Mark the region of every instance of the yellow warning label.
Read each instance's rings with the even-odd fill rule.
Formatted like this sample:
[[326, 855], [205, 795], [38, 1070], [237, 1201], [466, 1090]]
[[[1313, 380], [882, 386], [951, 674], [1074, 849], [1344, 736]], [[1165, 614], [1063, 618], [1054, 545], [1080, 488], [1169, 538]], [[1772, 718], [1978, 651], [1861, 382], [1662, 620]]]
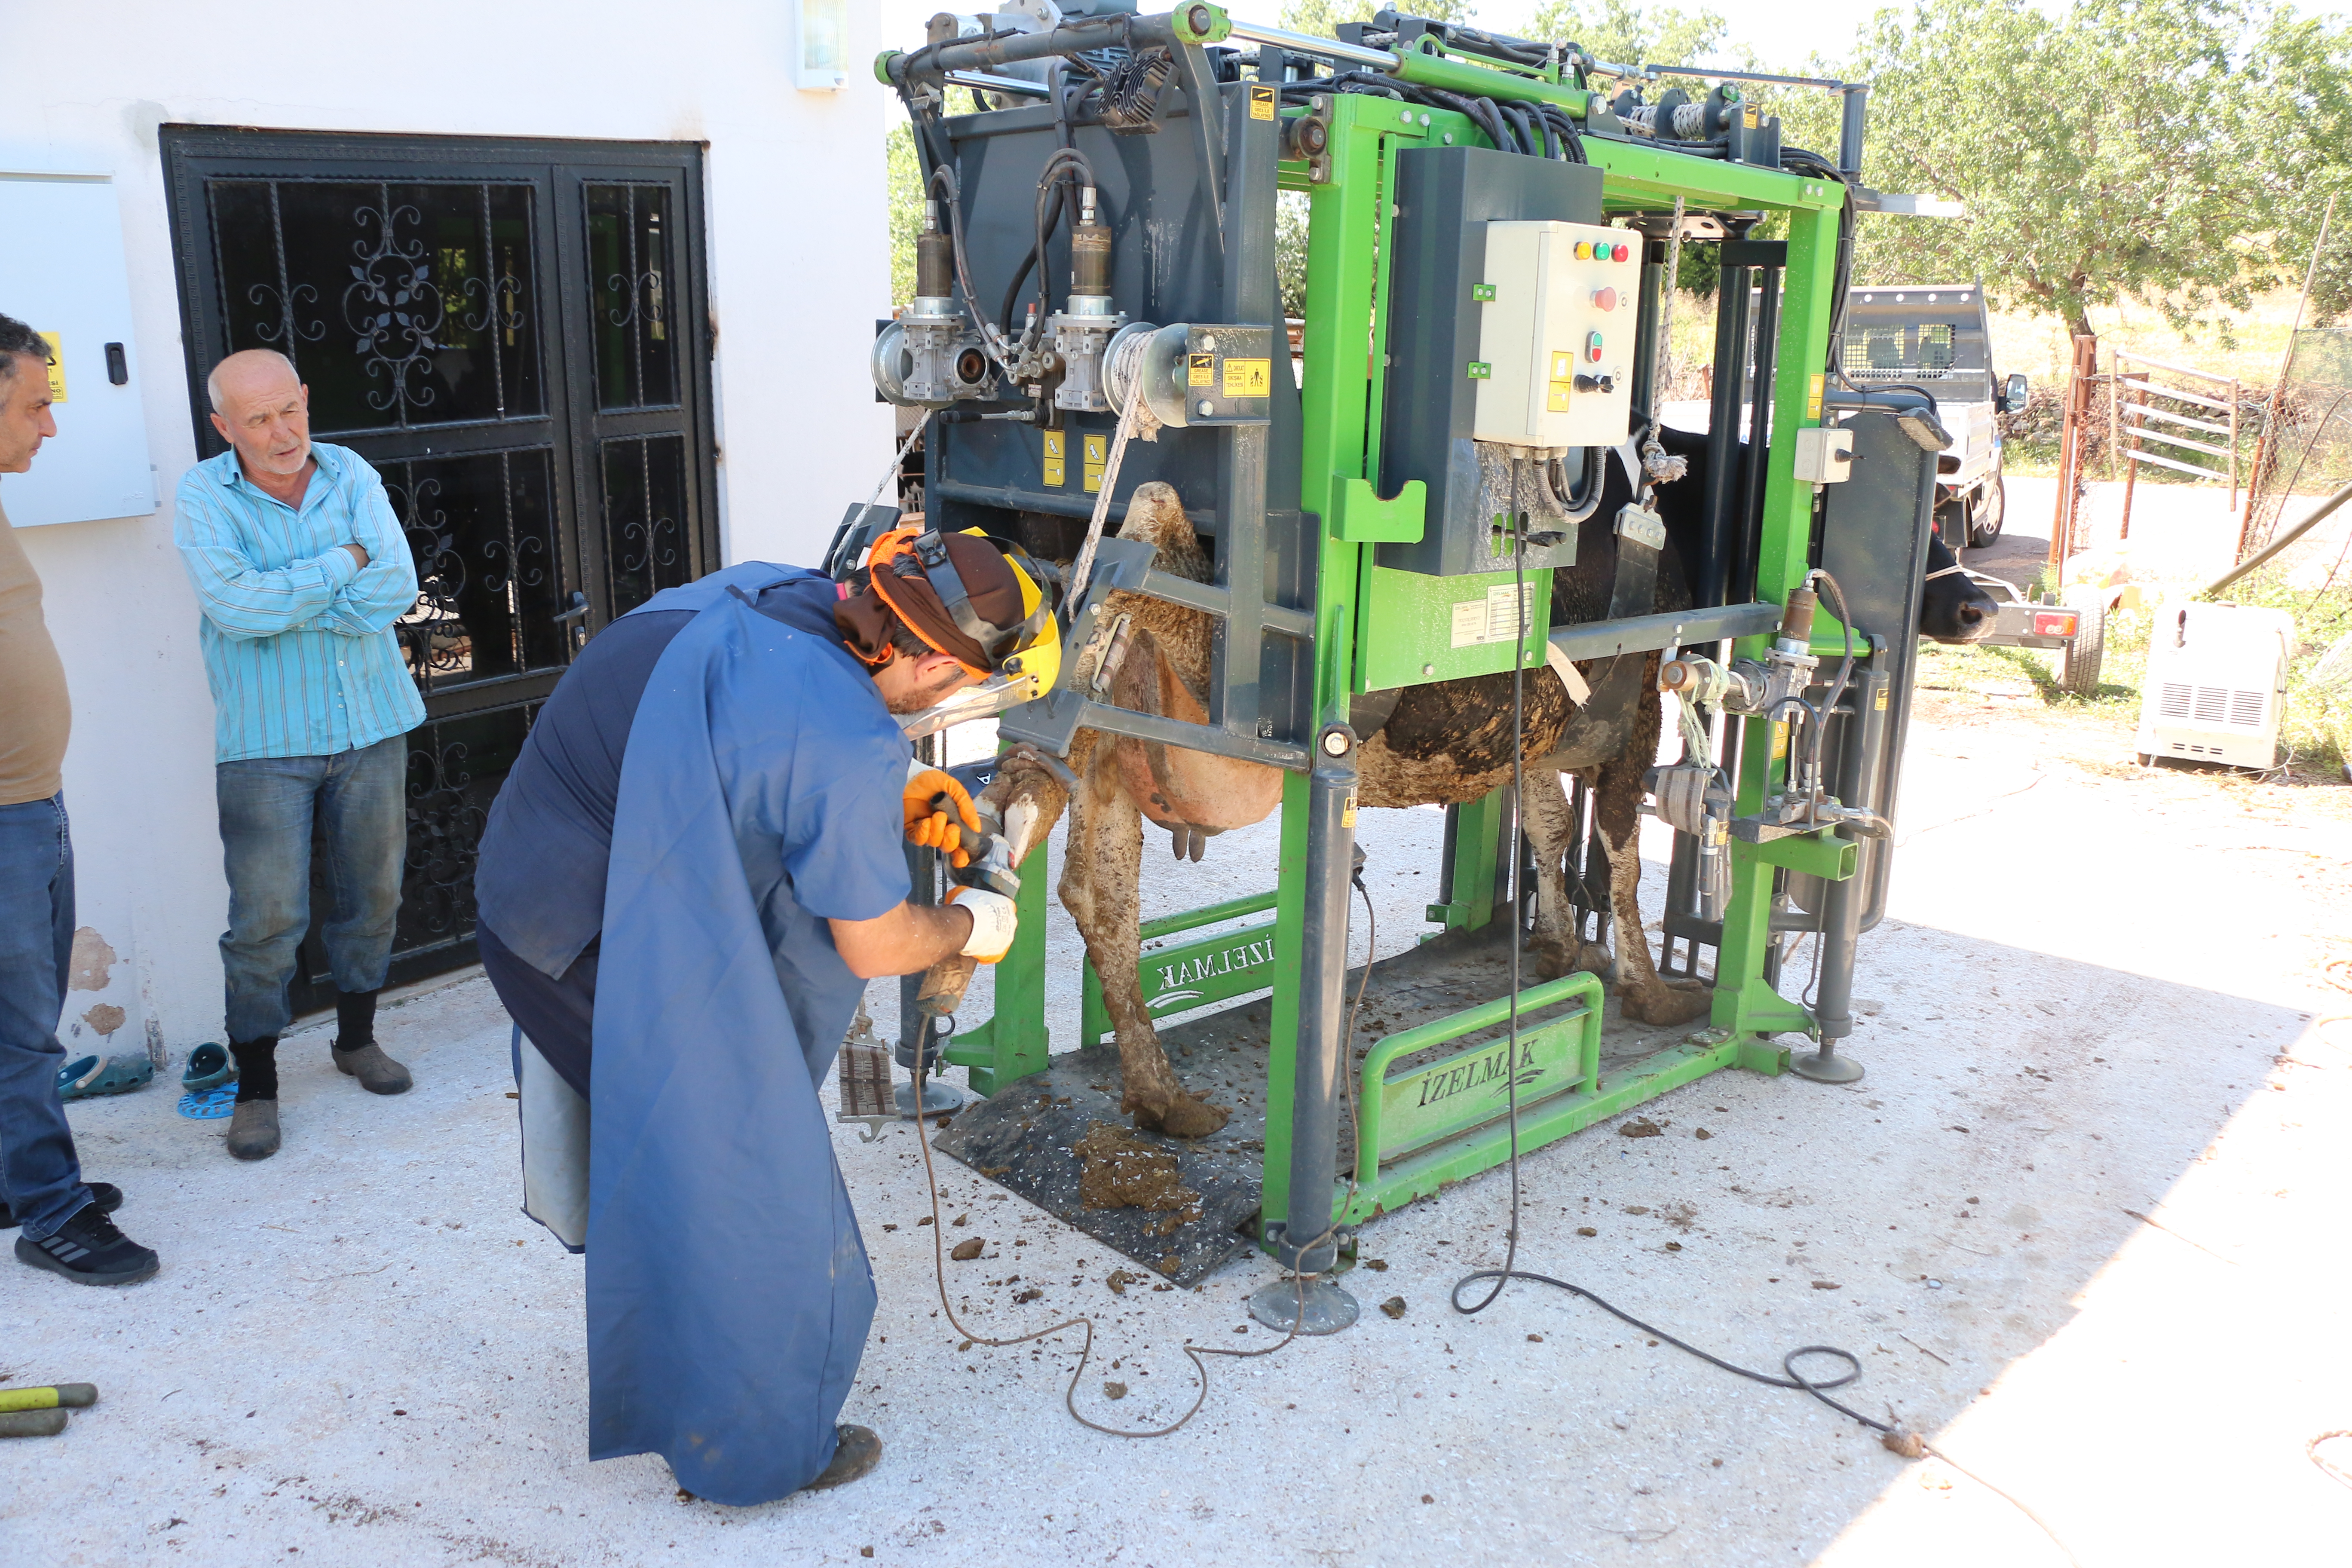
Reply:
[[1885, 711], [1887, 708], [1889, 694], [1888, 689], [1882, 687], [1876, 693], [1874, 706], [1877, 710]]
[[1276, 117], [1276, 89], [1273, 85], [1254, 85], [1250, 87], [1250, 113], [1252, 119], [1259, 121], [1274, 121]]
[[1548, 384], [1548, 395], [1547, 407], [1549, 412], [1562, 413], [1570, 412], [1572, 385], [1572, 382], [1566, 380], [1553, 380]]
[[1263, 398], [1270, 395], [1270, 358], [1229, 358], [1223, 363], [1223, 396], [1227, 399]]
[[1088, 435], [1082, 437], [1082, 489], [1088, 493], [1100, 490], [1107, 455], [1108, 437], [1101, 435]]
[[1776, 761], [1782, 761], [1787, 758], [1789, 747], [1789, 726], [1786, 721], [1777, 721], [1773, 723], [1771, 757]]
[[1760, 128], [1760, 114], [1754, 107], [1746, 107], [1743, 111], [1743, 121], [1745, 128], [1752, 130]]
[[1066, 483], [1066, 433], [1058, 431], [1044, 432], [1043, 482], [1046, 487], [1064, 487]]
[[1207, 353], [1192, 353], [1188, 355], [1188, 385], [1195, 387], [1207, 387], [1214, 384], [1214, 355]]
[[1574, 356], [1572, 353], [1554, 353], [1551, 356], [1550, 380], [1564, 381], [1570, 379], [1574, 373]]
[[1810, 378], [1806, 417], [1818, 420], [1822, 411], [1825, 379], [1823, 374], [1814, 374]]
[[53, 332], [41, 332], [37, 334], [48, 344], [47, 376], [49, 395], [52, 402], [61, 404], [68, 400], [67, 382], [63, 366], [60, 335]]
[[1351, 789], [1347, 795], [1343, 805], [1342, 825], [1352, 828], [1357, 824], [1358, 807], [1358, 798], [1357, 792]]

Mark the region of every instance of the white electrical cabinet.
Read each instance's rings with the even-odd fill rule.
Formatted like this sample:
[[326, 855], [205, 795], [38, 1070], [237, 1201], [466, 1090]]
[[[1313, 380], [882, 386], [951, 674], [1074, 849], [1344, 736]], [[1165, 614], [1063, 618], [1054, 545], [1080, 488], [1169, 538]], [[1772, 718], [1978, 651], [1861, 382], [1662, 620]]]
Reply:
[[137, 379], [138, 364], [116, 192], [110, 177], [0, 174], [0, 311], [27, 323], [51, 343], [50, 381], [58, 435], [45, 442], [28, 472], [0, 478], [0, 505], [16, 527], [147, 515], [158, 506]]
[[2168, 756], [2266, 770], [2274, 766], [2285, 695], [2288, 658], [2294, 637], [2293, 618], [2283, 611], [2225, 604], [2165, 605], [2155, 614], [2135, 750], [2143, 761]]
[[1625, 229], [1558, 221], [1491, 220], [1486, 226], [1480, 337], [1474, 437], [1482, 442], [1544, 449], [1622, 445], [1630, 436], [1632, 380], [1642, 261], [1640, 235]]

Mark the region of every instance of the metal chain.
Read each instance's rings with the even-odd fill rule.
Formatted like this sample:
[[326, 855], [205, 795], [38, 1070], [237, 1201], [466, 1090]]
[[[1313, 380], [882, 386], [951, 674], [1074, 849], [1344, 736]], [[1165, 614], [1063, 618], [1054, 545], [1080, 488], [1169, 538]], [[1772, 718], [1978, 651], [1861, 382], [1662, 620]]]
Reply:
[[1664, 400], [1672, 362], [1671, 332], [1682, 243], [1685, 198], [1678, 195], [1675, 200], [1664, 295], [1661, 306], [1655, 360], [1654, 363], [1649, 426], [1641, 446], [1642, 465], [1648, 481], [1643, 488], [1642, 501], [1645, 509], [1654, 500], [1654, 485], [1676, 480], [1687, 474], [1688, 459], [1665, 453], [1657, 435], [1662, 421], [1659, 408]]
[[890, 487], [894, 479], [902, 470], [904, 460], [921, 436], [928, 419], [918, 419], [904, 443], [900, 445], [866, 505], [870, 507], [877, 505], [882, 496]]
[[1076, 559], [1064, 593], [1063, 603], [1066, 613], [1074, 618], [1081, 604], [1103, 529], [1125, 449], [1135, 426], [1142, 379], [1139, 367], [1129, 381], [1129, 393], [1122, 408], [1094, 506], [1087, 536]]

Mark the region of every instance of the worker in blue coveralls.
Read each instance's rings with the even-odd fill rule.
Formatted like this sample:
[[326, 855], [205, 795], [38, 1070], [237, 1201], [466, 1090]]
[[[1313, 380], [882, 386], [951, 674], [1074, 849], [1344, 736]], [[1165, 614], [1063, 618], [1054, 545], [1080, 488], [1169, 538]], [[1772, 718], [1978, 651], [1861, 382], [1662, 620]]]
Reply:
[[958, 853], [961, 829], [980, 826], [969, 796], [948, 774], [913, 763], [901, 721], [990, 712], [1050, 687], [1060, 654], [1043, 574], [1014, 545], [980, 534], [929, 531], [917, 520], [883, 535], [847, 582], [793, 567], [748, 562], [658, 595], [605, 627], [574, 661], [540, 713], [490, 814], [477, 871], [481, 961], [513, 1020], [526, 1211], [586, 1259], [592, 1459], [658, 1451], [690, 1493], [744, 1506], [856, 1479], [879, 1461], [876, 1433], [835, 1422], [855, 1377], [876, 1294], [818, 1093], [868, 978], [914, 973], [957, 953], [993, 963], [1013, 942], [1014, 902], [986, 889], [959, 888], [945, 906], [912, 905], [902, 838]]

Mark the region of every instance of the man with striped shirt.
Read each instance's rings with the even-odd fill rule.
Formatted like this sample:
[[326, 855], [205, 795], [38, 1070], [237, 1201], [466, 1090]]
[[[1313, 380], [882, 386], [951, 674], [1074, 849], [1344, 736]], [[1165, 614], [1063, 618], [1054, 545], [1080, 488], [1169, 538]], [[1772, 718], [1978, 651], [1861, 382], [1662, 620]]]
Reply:
[[392, 627], [419, 592], [410, 552], [376, 472], [354, 452], [309, 439], [306, 390], [290, 362], [272, 350], [248, 350], [226, 357], [207, 377], [213, 424], [233, 449], [191, 468], [179, 488], [175, 537], [203, 611], [199, 637], [216, 711], [216, 798], [230, 897], [229, 927], [220, 942], [226, 978], [226, 1026], [240, 1080], [226, 1146], [237, 1159], [264, 1159], [280, 1146], [275, 1047], [290, 1016], [287, 992], [309, 922], [314, 823], [320, 826], [334, 903], [321, 932], [338, 994], [334, 1065], [380, 1095], [407, 1090], [412, 1076], [373, 1042], [375, 998], [386, 976], [404, 854], [404, 736], [425, 715]]

